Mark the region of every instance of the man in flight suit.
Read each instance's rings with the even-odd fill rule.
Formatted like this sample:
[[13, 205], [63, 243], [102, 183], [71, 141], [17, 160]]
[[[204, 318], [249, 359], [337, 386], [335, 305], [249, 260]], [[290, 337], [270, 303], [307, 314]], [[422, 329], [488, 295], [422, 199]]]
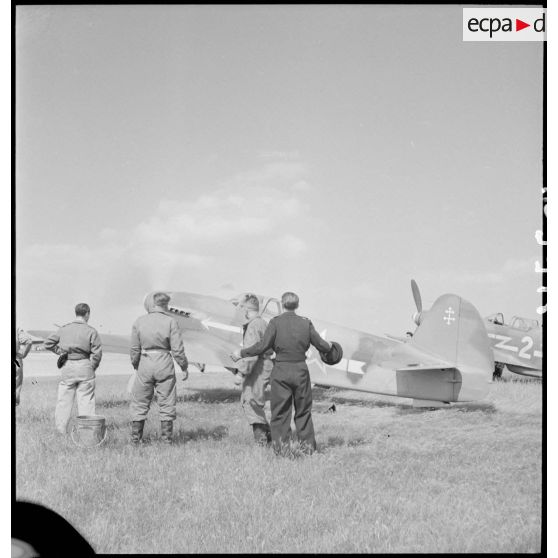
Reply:
[[[238, 373], [242, 378], [241, 389], [241, 404], [248, 421], [252, 426], [255, 441], [261, 445], [271, 441], [270, 427], [266, 417], [264, 408], [265, 402], [265, 389], [269, 383], [270, 373], [273, 366], [270, 357], [273, 351], [269, 350], [259, 356], [247, 357], [239, 361], [237, 365]], [[267, 324], [264, 319], [259, 316], [259, 300], [254, 294], [247, 294], [242, 304], [247, 322], [243, 327], [243, 343], [245, 347], [251, 346], [263, 339]]]
[[299, 441], [308, 452], [313, 452], [316, 448], [313, 424], [311, 415], [312, 399], [310, 377], [306, 362], [306, 355], [311, 343], [319, 352], [329, 352], [331, 345], [321, 338], [308, 318], [298, 316], [295, 312], [299, 304], [299, 297], [290, 291], [282, 295], [282, 305], [285, 311], [280, 315], [271, 319], [262, 340], [254, 345], [236, 351], [231, 357], [234, 361], [244, 357], [260, 355], [272, 348], [276, 354], [275, 362], [271, 375], [271, 435], [275, 451], [279, 452], [282, 446], [289, 443], [292, 408], [294, 402], [294, 419]]
[[161, 423], [161, 440], [170, 445], [172, 441], [173, 422], [176, 418], [176, 378], [173, 357], [187, 377], [188, 363], [178, 325], [175, 319], [166, 314], [170, 297], [164, 293], [154, 293], [153, 298], [153, 306], [149, 307], [148, 313], [138, 318], [132, 327], [130, 356], [133, 368], [137, 371], [132, 388], [130, 409], [132, 420], [132, 443], [137, 444], [141, 441], [145, 421], [155, 391], [157, 398]]
[[102, 357], [102, 351], [100, 338], [96, 330], [87, 323], [90, 317], [90, 306], [85, 303], [78, 303], [75, 308], [76, 319], [60, 328], [57, 332], [49, 336], [44, 343], [45, 348], [61, 356], [67, 353], [67, 359], [61, 369], [62, 376], [58, 389], [58, 397], [55, 412], [55, 420], [56, 428], [61, 434], [66, 434], [75, 397], [78, 408], [78, 415], [95, 415], [95, 372], [99, 365]]

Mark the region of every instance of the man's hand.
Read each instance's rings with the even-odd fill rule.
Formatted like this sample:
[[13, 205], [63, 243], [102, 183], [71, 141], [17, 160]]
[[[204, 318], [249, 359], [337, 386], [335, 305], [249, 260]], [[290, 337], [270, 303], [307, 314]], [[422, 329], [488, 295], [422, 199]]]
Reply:
[[182, 371], [183, 374], [182, 381], [186, 381], [188, 379], [189, 375], [188, 368], [184, 369]]
[[243, 376], [239, 373], [234, 376], [233, 381], [235, 385], [239, 386], [242, 384], [243, 380]]
[[240, 354], [240, 349], [236, 349], [230, 356], [230, 358], [234, 361], [232, 362], [236, 362], [242, 358]]

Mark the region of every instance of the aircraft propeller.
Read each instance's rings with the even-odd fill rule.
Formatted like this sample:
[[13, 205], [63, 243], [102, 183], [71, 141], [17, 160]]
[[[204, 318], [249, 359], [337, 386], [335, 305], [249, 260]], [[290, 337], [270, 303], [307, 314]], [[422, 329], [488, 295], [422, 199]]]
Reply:
[[421, 324], [422, 310], [422, 301], [420, 291], [416, 282], [413, 278], [411, 281], [411, 287], [414, 300], [418, 311], [413, 313], [412, 318], [414, 322], [417, 326]]

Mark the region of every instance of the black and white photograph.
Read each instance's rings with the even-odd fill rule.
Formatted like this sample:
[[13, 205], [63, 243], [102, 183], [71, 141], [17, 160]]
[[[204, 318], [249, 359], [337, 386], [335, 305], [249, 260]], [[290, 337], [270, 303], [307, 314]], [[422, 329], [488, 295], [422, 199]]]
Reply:
[[309, 4], [305, 5], [83, 4], [35, 4], [13, 3], [12, 196], [12, 557], [112, 554], [319, 553], [419, 554], [486, 553], [540, 554], [546, 550], [546, 321], [547, 317], [546, 10], [542, 4]]

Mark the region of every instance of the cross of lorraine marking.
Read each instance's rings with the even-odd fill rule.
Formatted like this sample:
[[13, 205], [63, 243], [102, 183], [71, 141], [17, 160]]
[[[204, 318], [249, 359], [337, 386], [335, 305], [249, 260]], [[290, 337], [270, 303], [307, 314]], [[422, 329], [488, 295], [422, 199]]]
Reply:
[[447, 310], [446, 308], [445, 314], [447, 314], [448, 315], [443, 317], [443, 318], [446, 322], [448, 326], [449, 325], [451, 324], [451, 321], [455, 321], [455, 318], [451, 315], [455, 314], [455, 312], [452, 308], [451, 305]]

